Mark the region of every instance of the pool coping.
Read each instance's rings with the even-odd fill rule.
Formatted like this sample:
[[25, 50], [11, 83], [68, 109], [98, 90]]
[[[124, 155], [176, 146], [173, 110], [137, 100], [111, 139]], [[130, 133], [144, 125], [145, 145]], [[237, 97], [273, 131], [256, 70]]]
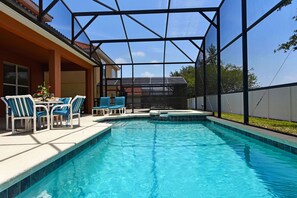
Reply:
[[284, 134], [273, 131], [255, 127], [254, 126], [246, 125], [239, 123], [226, 120], [214, 117], [215, 116], [207, 116], [207, 119], [215, 124], [219, 125], [225, 128], [231, 129], [244, 135], [260, 141], [271, 145], [286, 151], [297, 155], [297, 137]]
[[[2, 159], [0, 165], [0, 197], [14, 197], [22, 192], [41, 179], [47, 174], [64, 163], [89, 146], [95, 143], [99, 140], [101, 135], [111, 130], [111, 124], [94, 122], [92, 118], [87, 125], [72, 129], [60, 130], [56, 130], [32, 134], [37, 139], [38, 144], [34, 145], [32, 149], [25, 150], [16, 156]], [[50, 133], [61, 133], [59, 137], [50, 136]], [[43, 142], [49, 135], [51, 140]], [[7, 146], [14, 146], [12, 143]], [[25, 137], [16, 137], [20, 139]], [[41, 136], [45, 136], [42, 139]]]

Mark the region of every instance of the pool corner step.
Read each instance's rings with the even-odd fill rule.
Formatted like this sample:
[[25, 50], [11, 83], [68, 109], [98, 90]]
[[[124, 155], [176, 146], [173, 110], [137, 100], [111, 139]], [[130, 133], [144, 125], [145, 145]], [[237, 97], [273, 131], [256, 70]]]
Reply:
[[163, 121], [195, 121], [206, 120], [206, 116], [212, 115], [212, 113], [208, 112], [199, 111], [187, 110], [151, 110], [150, 113], [150, 117], [152, 120]]

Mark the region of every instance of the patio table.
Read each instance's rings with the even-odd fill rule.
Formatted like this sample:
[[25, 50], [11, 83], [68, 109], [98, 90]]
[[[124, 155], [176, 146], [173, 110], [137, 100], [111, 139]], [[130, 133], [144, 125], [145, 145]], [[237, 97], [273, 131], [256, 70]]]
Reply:
[[50, 107], [51, 107], [57, 104], [63, 104], [63, 102], [58, 100], [57, 102], [56, 100], [44, 101], [36, 100], [35, 103], [37, 104], [41, 104], [47, 106], [47, 107], [50, 113]]
[[51, 112], [51, 107], [53, 107], [55, 105], [59, 104], [63, 104], [63, 102], [59, 100], [53, 100], [45, 101], [35, 100], [36, 105], [37, 104], [41, 104], [47, 106], [49, 113]]

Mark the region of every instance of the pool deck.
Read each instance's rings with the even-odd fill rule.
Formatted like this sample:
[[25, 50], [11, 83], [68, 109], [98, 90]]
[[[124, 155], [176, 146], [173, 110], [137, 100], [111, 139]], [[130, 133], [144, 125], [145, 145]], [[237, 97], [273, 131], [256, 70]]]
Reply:
[[[1, 124], [0, 135], [0, 192], [4, 190], [23, 179], [61, 157], [62, 156], [74, 150], [94, 137], [110, 129], [112, 125], [102, 122], [99, 123], [95, 121], [103, 121], [108, 118], [109, 119], [144, 117], [149, 117], [149, 113], [136, 113], [134, 114], [117, 115], [107, 116], [94, 116], [89, 115], [81, 117], [81, 126], [70, 129], [57, 129], [46, 131], [38, 132], [34, 134], [31, 132], [22, 132], [12, 135], [10, 131], [6, 131], [2, 128], [5, 124], [5, 119], [1, 120]], [[76, 125], [77, 119], [74, 122]]]
[[97, 134], [108, 130], [111, 126], [110, 124], [93, 122], [94, 118], [91, 116], [81, 117], [81, 126], [73, 129], [56, 130], [52, 130], [36, 133], [34, 134], [31, 132], [18, 133], [11, 136], [11, 132], [4, 132], [0, 133], [0, 192], [17, 182], [25, 178], [34, 172], [56, 160], [56, 159], [76, 148], [81, 144]]
[[[133, 114], [105, 116], [93, 116], [89, 115], [81, 117], [81, 126], [73, 129], [58, 129], [35, 133], [29, 132], [12, 135], [10, 131], [6, 132], [0, 129], [0, 192], [4, 190], [54, 161], [75, 149], [96, 136], [110, 129], [111, 125], [103, 122], [95, 122], [98, 121], [103, 121], [107, 119], [111, 120], [121, 118], [150, 117], [150, 113], [135, 113]], [[224, 120], [213, 117], [208, 117], [209, 120], [222, 123], [258, 133], [275, 138], [279, 138], [287, 143], [297, 145], [297, 137], [294, 137], [269, 131]]]

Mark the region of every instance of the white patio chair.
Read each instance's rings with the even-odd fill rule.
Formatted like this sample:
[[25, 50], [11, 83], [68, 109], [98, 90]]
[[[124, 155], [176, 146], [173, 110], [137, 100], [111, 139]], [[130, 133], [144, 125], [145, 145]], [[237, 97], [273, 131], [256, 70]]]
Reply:
[[110, 97], [100, 97], [100, 102], [99, 106], [97, 106], [92, 108], [92, 115], [95, 116], [93, 115], [98, 115], [98, 111], [102, 113], [103, 117], [105, 114], [106, 113], [108, 113], [109, 109], [108, 109], [110, 105]]
[[[34, 134], [37, 130], [37, 119], [38, 119], [40, 123], [40, 117], [46, 117], [47, 119], [47, 128], [44, 130], [49, 130], [50, 128], [49, 116], [49, 112], [46, 106], [42, 105], [36, 105], [32, 96], [30, 95], [19, 95], [15, 96], [7, 96], [5, 97], [11, 110], [11, 117], [12, 125], [11, 123], [12, 129], [12, 133], [15, 133], [15, 120], [25, 120], [28, 126], [29, 121], [33, 119], [33, 132]], [[37, 108], [41, 108], [45, 110], [43, 111], [37, 111]]]
[[54, 129], [54, 116], [62, 116], [66, 119], [66, 123], [69, 119], [70, 121], [70, 127], [73, 128], [73, 118], [74, 116], [78, 116], [78, 126], [80, 126], [80, 110], [86, 97], [87, 96], [82, 96], [78, 95], [74, 97], [74, 98], [70, 103], [70, 104], [55, 105], [52, 109], [51, 112], [51, 128]]
[[117, 109], [119, 112], [119, 114], [126, 114], [125, 99], [125, 97], [123, 96], [121, 97], [115, 97], [115, 105], [109, 107], [110, 114], [116, 113]]

